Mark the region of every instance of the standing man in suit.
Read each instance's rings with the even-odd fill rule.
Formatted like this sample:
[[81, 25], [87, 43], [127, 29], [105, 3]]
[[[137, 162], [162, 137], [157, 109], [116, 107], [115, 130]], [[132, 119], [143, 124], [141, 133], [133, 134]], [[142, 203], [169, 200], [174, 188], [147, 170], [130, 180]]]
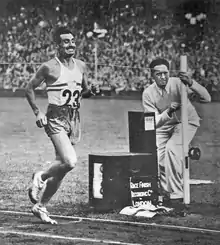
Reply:
[[[182, 165], [183, 161], [182, 150], [182, 136], [181, 113], [181, 84], [184, 83], [187, 87], [188, 96], [192, 93], [197, 94], [202, 102], [211, 102], [211, 97], [206, 89], [194, 80], [189, 77], [187, 73], [183, 72], [179, 72], [179, 77], [169, 77], [169, 63], [166, 59], [158, 58], [150, 63], [151, 76], [154, 82], [144, 90], [142, 97], [142, 101], [144, 112], [155, 112], [156, 126], [157, 151], [160, 176], [160, 182], [161, 190], [166, 193], [171, 201], [174, 200], [182, 202], [183, 198], [183, 180]], [[200, 119], [194, 107], [188, 98], [187, 104], [188, 116], [188, 124], [189, 122], [187, 137], [188, 144], [191, 142], [200, 124]]]

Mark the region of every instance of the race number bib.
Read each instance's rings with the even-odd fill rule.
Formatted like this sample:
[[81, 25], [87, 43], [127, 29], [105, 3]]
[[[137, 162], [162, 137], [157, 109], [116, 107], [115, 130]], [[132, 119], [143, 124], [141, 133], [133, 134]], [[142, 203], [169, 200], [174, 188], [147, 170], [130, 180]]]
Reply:
[[73, 107], [74, 108], [78, 108], [76, 109], [80, 108], [80, 100], [81, 94], [80, 89], [76, 89], [72, 90], [68, 88], [69, 89], [65, 89], [61, 91], [61, 101], [62, 105], [69, 105]]

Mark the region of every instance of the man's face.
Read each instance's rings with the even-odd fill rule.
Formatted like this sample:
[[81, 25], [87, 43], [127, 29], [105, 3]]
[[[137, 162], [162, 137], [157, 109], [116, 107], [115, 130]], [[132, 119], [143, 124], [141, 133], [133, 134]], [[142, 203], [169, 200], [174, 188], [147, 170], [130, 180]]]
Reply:
[[60, 35], [61, 41], [58, 47], [58, 49], [59, 53], [65, 57], [70, 57], [75, 55], [75, 51], [76, 47], [75, 40], [74, 36], [71, 34], [62, 34]]
[[159, 87], [164, 89], [166, 86], [169, 79], [169, 71], [166, 65], [157, 65], [159, 66], [155, 66], [152, 72], [152, 77], [158, 86]]

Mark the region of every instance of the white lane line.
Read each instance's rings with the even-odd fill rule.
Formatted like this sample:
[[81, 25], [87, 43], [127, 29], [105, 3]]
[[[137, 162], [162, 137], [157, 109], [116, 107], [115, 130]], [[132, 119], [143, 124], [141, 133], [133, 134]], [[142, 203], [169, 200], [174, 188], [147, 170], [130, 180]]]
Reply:
[[[30, 225], [21, 225], [9, 227], [12, 228], [33, 228], [36, 226], [32, 224], [28, 224]], [[8, 226], [7, 228], [9, 228]]]
[[3, 235], [11, 234], [21, 236], [28, 236], [42, 238], [54, 239], [65, 240], [74, 241], [89, 242], [107, 244], [126, 245], [142, 245], [144, 244], [136, 243], [128, 243], [117, 241], [107, 240], [95, 239], [83, 237], [79, 238], [81, 237], [62, 236], [45, 233], [28, 232], [24, 232], [13, 230], [1, 230], [0, 228], [0, 234], [5, 234]]
[[[117, 224], [128, 225], [135, 226], [148, 227], [160, 229], [169, 230], [179, 231], [192, 232], [199, 233], [214, 234], [212, 235], [216, 234], [220, 235], [220, 230], [209, 229], [203, 228], [191, 227], [172, 225], [166, 225], [154, 223], [133, 222], [129, 221], [114, 220], [108, 219], [90, 218], [74, 216], [50, 215], [52, 216], [50, 217], [61, 219], [73, 220], [78, 219], [87, 220], [85, 221], [100, 222], [104, 223]], [[11, 214], [24, 215], [28, 216], [32, 216], [33, 215], [32, 213], [15, 211], [0, 210], [0, 213]]]
[[57, 223], [60, 225], [63, 225], [74, 224], [82, 222], [82, 218], [80, 219], [75, 221], [61, 222]]
[[35, 225], [34, 224], [31, 224], [27, 225], [17, 225], [19, 226], [14, 225], [4, 226], [6, 227], [2, 226], [1, 225], [0, 230], [3, 229], [7, 228], [7, 229], [22, 228], [35, 228]]

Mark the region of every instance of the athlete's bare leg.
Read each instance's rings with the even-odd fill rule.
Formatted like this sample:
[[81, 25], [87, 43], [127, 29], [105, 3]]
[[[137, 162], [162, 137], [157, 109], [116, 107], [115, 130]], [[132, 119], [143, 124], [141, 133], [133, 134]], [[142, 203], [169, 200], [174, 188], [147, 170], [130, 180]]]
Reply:
[[67, 135], [64, 131], [62, 131], [58, 134], [54, 134], [50, 137], [54, 145], [56, 151], [57, 157], [57, 163], [49, 168], [48, 170], [43, 173], [41, 177], [43, 181], [47, 179], [46, 186], [44, 191], [39, 201], [40, 204], [46, 205], [48, 202], [56, 192], [58, 189], [63, 179], [68, 172], [74, 168], [76, 163], [77, 159], [74, 147], [72, 145]]
[[57, 163], [50, 167], [47, 171], [39, 173], [38, 174], [37, 178], [39, 182], [43, 182], [45, 188], [39, 200], [36, 200], [36, 203], [32, 209], [33, 214], [44, 222], [52, 224], [57, 224], [57, 222], [49, 217], [46, 207], [47, 204], [52, 197], [57, 191], [60, 186], [63, 179], [68, 172], [74, 168], [77, 160], [75, 150], [72, 145], [70, 140], [65, 132], [62, 131], [58, 134], [54, 134], [50, 137], [54, 145], [57, 157]]

